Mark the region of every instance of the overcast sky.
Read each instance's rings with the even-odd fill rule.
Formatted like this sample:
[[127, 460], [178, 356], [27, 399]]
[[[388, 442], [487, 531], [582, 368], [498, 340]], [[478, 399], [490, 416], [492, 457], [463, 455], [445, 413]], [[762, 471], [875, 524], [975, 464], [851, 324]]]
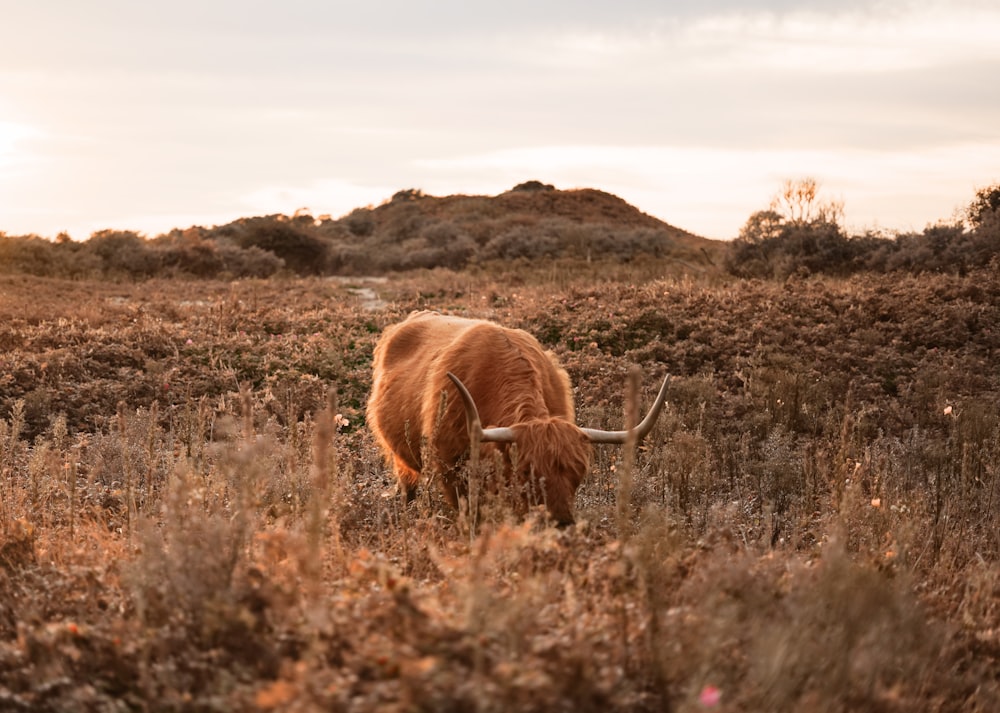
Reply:
[[1000, 3], [996, 0], [719, 0], [664, 0], [471, 2], [252, 0], [0, 0], [0, 232], [54, 236], [63, 229], [79, 240], [102, 228], [133, 229], [152, 236], [176, 226], [221, 224], [242, 216], [309, 209], [315, 215], [341, 216], [355, 207], [380, 203], [401, 188], [419, 188], [430, 194], [498, 194], [525, 180], [606, 190], [671, 224], [708, 237], [733, 238], [751, 213], [764, 208], [785, 179], [816, 178], [825, 197], [843, 201], [849, 229], [917, 230], [954, 216], [979, 188], [1000, 182]]

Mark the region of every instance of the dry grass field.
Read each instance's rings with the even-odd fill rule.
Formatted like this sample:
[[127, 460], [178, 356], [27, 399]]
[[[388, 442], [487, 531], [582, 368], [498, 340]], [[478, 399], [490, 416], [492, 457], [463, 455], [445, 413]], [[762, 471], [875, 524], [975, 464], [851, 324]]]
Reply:
[[[649, 259], [640, 265], [554, 262], [542, 268], [405, 272], [378, 283], [315, 278], [224, 281], [158, 280], [123, 284], [0, 275], [0, 710], [55, 711], [1000, 711], [1000, 275], [997, 264], [962, 275], [889, 275], [756, 281], [673, 274], [676, 264]], [[538, 512], [521, 521], [485, 502], [479, 523], [449, 509], [431, 487], [409, 506], [386, 494], [394, 484], [363, 422], [373, 344], [384, 326], [424, 307], [527, 329], [558, 354], [572, 377], [582, 424], [620, 429], [627, 371], [641, 366], [643, 408], [667, 371], [675, 375], [666, 410], [635, 456], [603, 446], [579, 494], [576, 526], [556, 530]]]

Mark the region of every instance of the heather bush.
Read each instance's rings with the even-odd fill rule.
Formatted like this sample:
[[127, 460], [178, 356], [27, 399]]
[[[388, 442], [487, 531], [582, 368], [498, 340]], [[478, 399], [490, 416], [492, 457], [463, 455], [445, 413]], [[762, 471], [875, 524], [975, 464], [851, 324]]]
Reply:
[[102, 271], [107, 275], [113, 277], [143, 278], [153, 276], [161, 267], [160, 256], [141, 235], [131, 231], [102, 230], [92, 234], [85, 244], [87, 249], [100, 259]]
[[843, 275], [857, 270], [858, 248], [860, 244], [848, 238], [836, 224], [829, 223], [785, 224], [775, 237], [752, 241], [741, 237], [734, 242], [726, 263], [730, 272], [742, 277], [764, 277], [785, 278], [798, 272]]
[[363, 238], [370, 236], [374, 232], [376, 225], [370, 208], [359, 208], [354, 210], [342, 219], [348, 230], [352, 235]]
[[68, 240], [59, 240], [54, 243], [34, 235], [24, 236], [9, 236], [0, 232], [0, 270], [6, 273], [66, 278], [95, 277], [101, 273], [102, 261], [83, 245]]
[[155, 242], [162, 252], [162, 265], [170, 273], [206, 278], [219, 276], [224, 270], [224, 261], [220, 253], [218, 243], [204, 239], [200, 231], [192, 229], [183, 233], [176, 233], [158, 238]]
[[522, 259], [533, 260], [556, 257], [559, 251], [559, 244], [556, 236], [550, 231], [541, 230], [537, 227], [515, 226], [490, 239], [483, 248], [482, 255], [484, 260], [500, 259], [507, 260], [515, 260]]
[[285, 261], [275, 253], [257, 246], [242, 248], [224, 241], [217, 241], [217, 252], [222, 264], [222, 271], [218, 277], [227, 277], [264, 279], [273, 276], [285, 267]]
[[302, 275], [321, 274], [325, 272], [327, 256], [327, 243], [313, 233], [311, 219], [305, 224], [301, 221], [283, 216], [251, 219], [244, 221], [234, 236], [236, 243], [244, 249], [255, 248], [271, 253], [282, 260], [285, 266], [294, 273]]
[[[1000, 397], [995, 368], [1000, 277], [994, 265], [968, 274], [721, 281], [647, 275], [633, 266], [554, 263], [493, 271], [412, 271], [378, 284], [385, 306], [371, 312], [349, 292], [352, 283], [318, 279], [220, 281], [77, 282], [3, 277], [0, 309], [0, 697], [9, 707], [45, 711], [112, 709], [367, 710], [403, 709], [568, 710], [994, 710], [1000, 702], [995, 563], [1000, 553]], [[577, 526], [557, 531], [532, 512], [522, 520], [497, 504], [452, 511], [431, 487], [410, 505], [391, 495], [392, 477], [363, 423], [373, 345], [383, 326], [423, 307], [494, 319], [527, 329], [555, 351], [572, 377], [579, 422], [602, 428], [622, 427], [629, 365], [641, 365], [640, 408], [648, 404], [664, 372], [674, 373], [664, 414], [635, 454], [601, 446], [578, 496]]]

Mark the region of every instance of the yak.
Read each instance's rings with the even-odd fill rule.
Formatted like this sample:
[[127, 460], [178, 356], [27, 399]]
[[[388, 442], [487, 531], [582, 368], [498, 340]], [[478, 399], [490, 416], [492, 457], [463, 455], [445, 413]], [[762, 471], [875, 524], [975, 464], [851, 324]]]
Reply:
[[499, 463], [497, 481], [522, 514], [530, 506], [544, 504], [550, 516], [560, 525], [572, 524], [576, 491], [589, 469], [593, 443], [623, 444], [640, 440], [651, 430], [665, 400], [669, 374], [645, 419], [631, 431], [607, 431], [576, 426], [570, 379], [552, 352], [546, 351], [531, 334], [484, 320], [452, 316], [421, 310], [384, 330], [374, 350], [372, 390], [367, 405], [367, 421], [409, 502], [416, 494], [421, 475], [439, 479], [446, 499], [455, 509], [468, 493], [468, 482], [460, 472], [474, 442], [480, 445], [480, 460]]

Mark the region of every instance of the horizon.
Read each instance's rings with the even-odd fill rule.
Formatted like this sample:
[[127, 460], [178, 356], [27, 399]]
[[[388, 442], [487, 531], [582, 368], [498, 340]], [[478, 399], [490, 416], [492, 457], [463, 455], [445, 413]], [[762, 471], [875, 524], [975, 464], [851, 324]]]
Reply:
[[223, 1], [143, 4], [103, 0], [85, 7], [63, 0], [28, 5], [0, 0], [9, 29], [8, 59], [0, 70], [0, 232], [54, 237], [63, 231], [80, 241], [99, 229], [132, 230], [151, 237], [179, 227], [221, 225], [246, 216], [308, 212], [336, 217], [387, 201], [398, 190], [419, 189], [430, 195], [497, 195], [524, 181], [538, 180], [563, 190], [600, 189], [677, 228], [712, 239], [732, 239], [752, 213], [766, 208], [785, 180], [816, 179], [822, 198], [843, 202], [847, 229], [909, 232], [955, 218], [979, 190], [1000, 180], [1000, 97], [991, 88], [1000, 67], [1000, 8], [984, 0], [805, 1], [762, 0], [656, 3], [633, 0], [617, 5], [513, 2], [501, 7], [445, 2], [428, 9], [390, 0], [363, 7], [293, 0], [279, 7]]

